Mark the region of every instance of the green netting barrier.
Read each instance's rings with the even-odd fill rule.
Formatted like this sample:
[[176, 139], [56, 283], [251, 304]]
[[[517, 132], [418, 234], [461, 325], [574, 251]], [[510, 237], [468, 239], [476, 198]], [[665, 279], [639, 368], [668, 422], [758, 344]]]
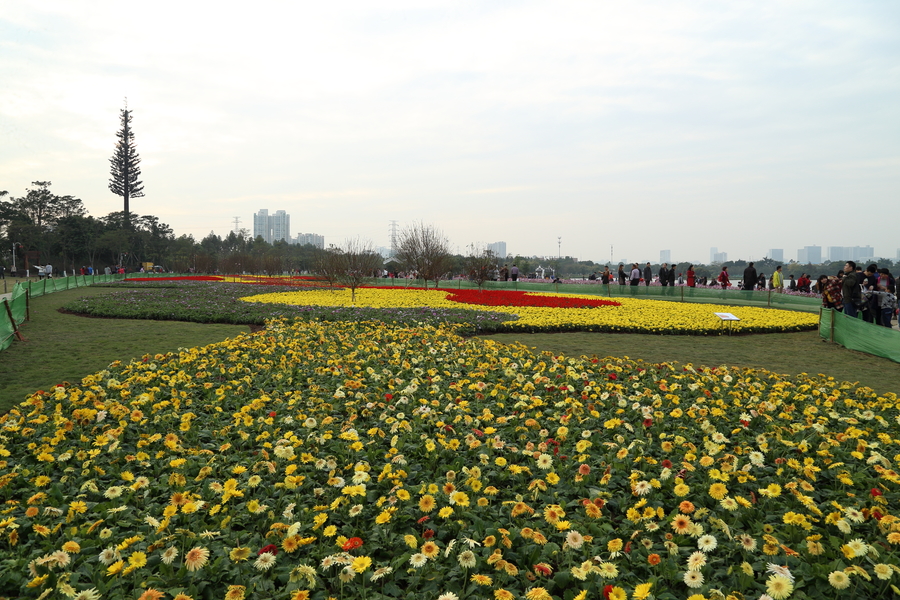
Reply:
[[820, 337], [838, 344], [848, 349], [859, 351], [878, 356], [900, 363], [900, 331], [866, 322], [861, 319], [850, 317], [846, 314], [829, 309], [822, 309], [819, 327]]
[[28, 301], [30, 297], [38, 297], [49, 293], [87, 286], [96, 283], [105, 283], [124, 279], [125, 275], [118, 274], [110, 275], [101, 275], [85, 276], [80, 275], [58, 278], [49, 278], [35, 281], [17, 282], [14, 287], [9, 299], [4, 298], [0, 304], [0, 351], [9, 347], [12, 343], [18, 327], [25, 321], [28, 315]]
[[[726, 290], [707, 288], [694, 288], [682, 285], [670, 286], [637, 286], [595, 283], [575, 284], [563, 284], [524, 282], [497, 282], [489, 281], [484, 284], [484, 289], [500, 289], [539, 292], [551, 292], [600, 295], [607, 297], [629, 297], [669, 301], [705, 303], [775, 308], [807, 312], [818, 312], [821, 305], [821, 299], [815, 297], [799, 296], [777, 292], [773, 290], [755, 291]], [[378, 285], [392, 285], [398, 287], [424, 287], [423, 280], [395, 279], [388, 280], [381, 279], [374, 281]], [[478, 287], [471, 281], [459, 279], [440, 281], [438, 285], [439, 289], [472, 288]], [[429, 282], [429, 288], [434, 288], [434, 282]]]

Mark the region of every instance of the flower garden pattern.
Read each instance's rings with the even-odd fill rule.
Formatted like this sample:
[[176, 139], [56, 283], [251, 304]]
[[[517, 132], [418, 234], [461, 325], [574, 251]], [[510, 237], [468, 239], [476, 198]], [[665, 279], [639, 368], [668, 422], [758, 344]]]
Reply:
[[322, 306], [419, 307], [451, 308], [463, 305], [470, 308], [508, 313], [512, 319], [496, 327], [495, 331], [575, 331], [637, 332], [693, 335], [722, 334], [725, 330], [715, 312], [731, 312], [741, 320], [733, 323], [733, 332], [754, 332], [797, 331], [816, 328], [818, 315], [783, 310], [621, 298], [611, 301], [588, 295], [535, 293], [489, 290], [447, 290], [400, 288], [362, 288], [356, 291], [356, 302], [352, 303], [350, 290], [315, 290], [300, 292], [283, 292], [246, 296], [243, 300], [255, 303]]
[[208, 346], [112, 366], [80, 382], [41, 392], [0, 419], [0, 594], [31, 597], [202, 599], [206, 598], [395, 598], [528, 600], [774, 598], [832, 597], [844, 588], [869, 599], [898, 593], [899, 498], [897, 399], [822, 377], [786, 377], [763, 371], [536, 355], [523, 347], [460, 337], [446, 329], [375, 324], [272, 321], [268, 330]]

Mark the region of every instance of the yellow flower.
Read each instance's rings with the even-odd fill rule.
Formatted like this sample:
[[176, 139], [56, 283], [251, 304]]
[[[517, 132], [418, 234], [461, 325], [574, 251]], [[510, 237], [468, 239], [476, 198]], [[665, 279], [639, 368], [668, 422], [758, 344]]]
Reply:
[[652, 583], [641, 583], [636, 586], [634, 590], [633, 597], [634, 600], [644, 600], [650, 595], [650, 591], [653, 585]]
[[361, 574], [372, 565], [372, 559], [367, 556], [360, 556], [355, 558], [351, 564], [352, 569], [357, 573]]

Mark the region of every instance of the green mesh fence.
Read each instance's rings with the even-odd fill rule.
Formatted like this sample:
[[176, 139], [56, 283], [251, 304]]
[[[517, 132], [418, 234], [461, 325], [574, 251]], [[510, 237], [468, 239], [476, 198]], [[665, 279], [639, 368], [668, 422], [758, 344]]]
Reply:
[[900, 364], [900, 331], [866, 322], [861, 319], [850, 317], [841, 312], [837, 312], [832, 309], [822, 309], [819, 328], [820, 337], [838, 344], [848, 349], [859, 351], [889, 359]]
[[4, 298], [0, 304], [0, 351], [8, 348], [13, 342], [17, 327], [26, 320], [28, 309], [28, 299], [59, 291], [88, 286], [94, 283], [105, 283], [124, 279], [126, 275], [112, 275], [74, 276], [37, 280], [16, 283], [9, 298]]
[[[706, 288], [693, 288], [685, 286], [637, 286], [595, 283], [575, 284], [564, 284], [521, 282], [491, 282], [485, 282], [484, 289], [500, 289], [539, 292], [549, 292], [591, 294], [614, 298], [619, 297], [629, 297], [669, 301], [704, 303], [775, 308], [816, 313], [821, 306], [821, 299], [814, 297], [798, 296], [770, 291], [742, 291], [731, 289], [727, 290]], [[423, 287], [424, 282], [420, 280], [394, 279], [388, 280], [378, 279], [376, 285], [392, 285], [398, 287]], [[465, 280], [439, 281], [438, 287], [442, 289], [477, 288], [473, 282]], [[429, 288], [434, 288], [434, 282], [429, 282]]]

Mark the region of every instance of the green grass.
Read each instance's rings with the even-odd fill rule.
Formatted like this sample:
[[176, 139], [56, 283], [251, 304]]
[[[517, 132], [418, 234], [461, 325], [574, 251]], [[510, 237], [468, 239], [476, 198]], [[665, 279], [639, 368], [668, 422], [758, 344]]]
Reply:
[[900, 393], [900, 365], [889, 360], [853, 351], [821, 340], [817, 332], [809, 332], [710, 337], [680, 336], [663, 336], [640, 334], [576, 333], [554, 334], [497, 334], [485, 337], [503, 342], [519, 341], [538, 350], [573, 356], [624, 356], [653, 363], [668, 362], [691, 363], [695, 366], [711, 366], [728, 365], [762, 368], [781, 374], [823, 374], [843, 381], [856, 382], [869, 387], [881, 394], [888, 392]]
[[38, 389], [47, 389], [64, 381], [79, 382], [84, 376], [103, 369], [116, 360], [128, 361], [146, 354], [165, 353], [179, 348], [207, 345], [250, 330], [248, 326], [120, 319], [103, 319], [87, 318], [58, 312], [59, 307], [77, 297], [109, 293], [111, 289], [87, 287], [49, 294], [32, 299], [30, 304], [31, 320], [24, 323], [20, 329], [27, 341], [14, 340], [11, 346], [0, 353], [0, 415]]

